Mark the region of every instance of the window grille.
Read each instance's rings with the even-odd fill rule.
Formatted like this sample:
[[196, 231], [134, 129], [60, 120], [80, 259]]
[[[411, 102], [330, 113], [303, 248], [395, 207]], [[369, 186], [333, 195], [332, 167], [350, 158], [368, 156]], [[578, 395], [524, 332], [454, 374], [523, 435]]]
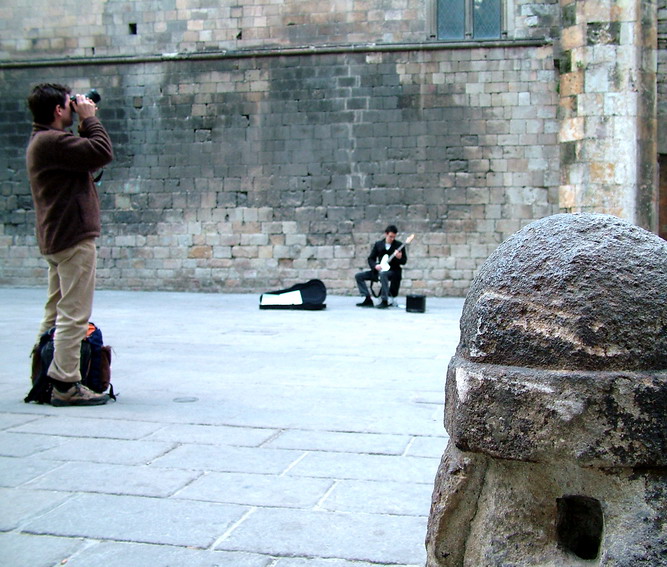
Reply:
[[503, 0], [437, 0], [437, 35], [438, 39], [449, 41], [466, 40], [485, 40], [498, 39], [503, 36]]

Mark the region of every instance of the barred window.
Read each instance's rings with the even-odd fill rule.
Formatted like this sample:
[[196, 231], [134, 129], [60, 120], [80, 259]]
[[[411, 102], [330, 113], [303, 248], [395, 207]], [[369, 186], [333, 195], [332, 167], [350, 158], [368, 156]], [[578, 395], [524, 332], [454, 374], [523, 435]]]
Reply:
[[451, 41], [462, 40], [488, 40], [501, 38], [503, 22], [503, 16], [502, 12], [503, 0], [437, 0], [437, 33], [438, 39]]

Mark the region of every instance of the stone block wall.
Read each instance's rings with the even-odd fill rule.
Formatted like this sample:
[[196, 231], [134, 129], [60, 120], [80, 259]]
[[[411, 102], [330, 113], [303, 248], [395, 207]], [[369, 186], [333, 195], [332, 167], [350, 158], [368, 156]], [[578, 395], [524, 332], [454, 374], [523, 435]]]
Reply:
[[[413, 43], [419, 44], [435, 39], [437, 0], [238, 0], [234, 3], [209, 0], [140, 0], [134, 1], [100, 0], [92, 3], [79, 0], [63, 0], [57, 4], [44, 0], [37, 0], [27, 3], [16, 0], [6, 0], [0, 7], [0, 59], [34, 59], [40, 57], [97, 57], [209, 52], [223, 50], [271, 49], [305, 46]], [[508, 0], [506, 10], [506, 25], [509, 39], [545, 39], [558, 34], [559, 18], [558, 0]]]
[[[99, 286], [139, 289], [197, 289], [231, 291], [265, 291], [312, 278], [322, 279], [331, 293], [355, 293], [353, 274], [364, 266], [370, 245], [390, 222], [398, 225], [403, 237], [415, 232], [402, 291], [444, 295], [463, 295], [476, 268], [502, 240], [526, 223], [556, 211], [558, 153], [553, 61], [550, 47], [498, 47], [486, 49], [345, 53], [168, 61], [116, 65], [11, 70], [12, 91], [24, 93], [35, 79], [65, 81], [81, 92], [94, 84], [103, 95], [100, 116], [109, 129], [117, 156], [101, 182], [104, 234], [100, 241]], [[2, 186], [6, 199], [0, 247], [3, 284], [37, 283], [43, 266], [34, 247], [32, 209], [21, 156], [30, 126], [19, 99], [12, 100], [4, 86], [0, 122], [11, 132], [12, 148]]]
[[[364, 266], [371, 241], [380, 238], [387, 223], [397, 223], [404, 238], [414, 231], [402, 292], [463, 296], [476, 269], [501, 241], [532, 220], [558, 212], [563, 192], [559, 169], [570, 157], [558, 135], [567, 116], [563, 93], [576, 73], [557, 72], [554, 57], [562, 61], [561, 11], [571, 0], [507, 0], [505, 37], [487, 44], [442, 44], [435, 37], [436, 0], [364, 0], [213, 3], [185, 0], [86, 3], [68, 0], [56, 6], [40, 0], [28, 5], [12, 0], [0, 6], [0, 130], [6, 143], [0, 156], [0, 285], [32, 285], [44, 282], [44, 267], [33, 242], [34, 220], [23, 160], [30, 120], [22, 102], [32, 83], [49, 80], [67, 82], [79, 93], [96, 86], [103, 95], [100, 114], [115, 143], [116, 160], [105, 172], [101, 186], [104, 232], [100, 242], [100, 286], [139, 289], [190, 289], [260, 292], [312, 278], [322, 278], [331, 293], [354, 293], [353, 274]], [[665, 102], [663, 70], [658, 79], [658, 109]], [[658, 0], [659, 30], [665, 26], [665, 0]], [[664, 66], [664, 52], [658, 51], [658, 64]]]
[[658, 0], [657, 49], [657, 85], [658, 107], [658, 150], [660, 154], [667, 155], [667, 0]]
[[562, 53], [560, 68], [562, 74], [560, 86], [562, 119], [559, 138], [562, 144], [560, 204], [562, 208], [576, 212], [606, 212], [629, 220], [650, 230], [657, 230], [657, 164], [657, 115], [656, 84], [657, 6], [654, 0], [644, 0], [640, 3], [589, 2], [580, 0], [561, 0], [563, 30], [560, 42]]

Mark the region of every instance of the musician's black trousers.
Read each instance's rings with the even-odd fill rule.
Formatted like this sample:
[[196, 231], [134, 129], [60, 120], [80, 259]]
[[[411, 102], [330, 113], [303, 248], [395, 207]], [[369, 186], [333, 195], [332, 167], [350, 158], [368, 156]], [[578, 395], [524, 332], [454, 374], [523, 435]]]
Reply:
[[371, 296], [367, 283], [367, 281], [380, 281], [381, 285], [381, 300], [388, 301], [389, 295], [396, 296], [398, 293], [398, 288], [400, 284], [400, 279], [396, 279], [398, 275], [395, 271], [391, 270], [382, 272], [377, 272], [377, 270], [369, 270], [356, 273], [355, 278], [359, 292], [363, 297]]

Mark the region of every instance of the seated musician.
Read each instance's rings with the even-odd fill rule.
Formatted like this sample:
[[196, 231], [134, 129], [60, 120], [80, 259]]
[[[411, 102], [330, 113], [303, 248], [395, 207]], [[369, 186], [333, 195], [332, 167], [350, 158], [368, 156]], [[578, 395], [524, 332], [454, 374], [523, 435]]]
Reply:
[[402, 274], [402, 267], [407, 261], [407, 254], [401, 242], [395, 239], [399, 229], [394, 225], [389, 225], [385, 230], [385, 238], [375, 242], [368, 257], [369, 270], [356, 273], [355, 278], [359, 292], [364, 300], [356, 305], [360, 307], [375, 307], [366, 281], [379, 281], [381, 285], [381, 301], [377, 307], [386, 309], [389, 305], [389, 296], [395, 297], [398, 293]]

